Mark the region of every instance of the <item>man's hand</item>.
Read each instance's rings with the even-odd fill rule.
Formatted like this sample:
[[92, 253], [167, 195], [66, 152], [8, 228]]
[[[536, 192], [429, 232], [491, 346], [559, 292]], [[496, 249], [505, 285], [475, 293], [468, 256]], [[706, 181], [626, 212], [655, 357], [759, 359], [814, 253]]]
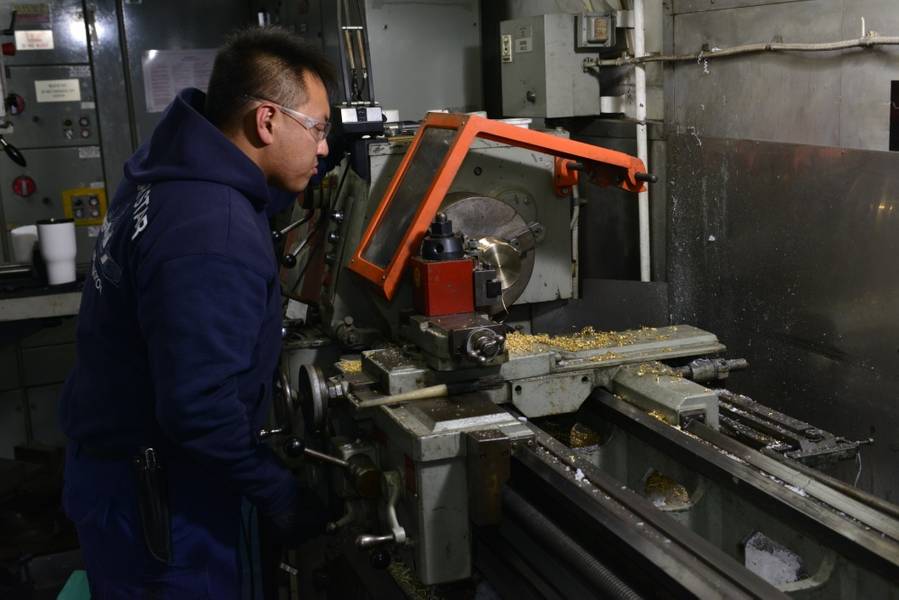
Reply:
[[313, 491], [307, 488], [301, 488], [296, 501], [290, 510], [268, 516], [275, 536], [284, 545], [297, 545], [324, 533], [329, 519], [327, 508]]

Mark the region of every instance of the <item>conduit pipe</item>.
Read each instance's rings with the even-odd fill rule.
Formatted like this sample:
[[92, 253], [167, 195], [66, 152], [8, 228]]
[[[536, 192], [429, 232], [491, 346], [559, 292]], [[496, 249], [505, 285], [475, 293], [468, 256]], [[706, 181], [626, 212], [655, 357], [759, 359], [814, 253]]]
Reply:
[[[646, 167], [646, 172], [650, 172], [646, 119], [647, 115], [646, 104], [646, 77], [645, 68], [642, 63], [635, 63], [635, 91], [637, 127], [636, 131], [637, 155]], [[651, 279], [649, 198], [648, 184], [638, 195], [639, 250], [640, 266], [640, 280], [648, 283]], [[644, 6], [643, 0], [633, 0], [634, 22], [634, 57], [641, 57], [645, 55], [645, 29]]]
[[[721, 49], [715, 48], [702, 52], [680, 55], [644, 55], [635, 51], [634, 56], [615, 59], [600, 60], [588, 59], [584, 60], [584, 68], [593, 70], [602, 67], [618, 67], [632, 65], [641, 65], [653, 62], [671, 62], [700, 61], [755, 53], [774, 52], [829, 52], [855, 48], [870, 49], [875, 47], [899, 45], [899, 36], [883, 37], [873, 32], [869, 32], [863, 38], [823, 43], [756, 43]], [[635, 4], [642, 4], [640, 0], [635, 0]]]

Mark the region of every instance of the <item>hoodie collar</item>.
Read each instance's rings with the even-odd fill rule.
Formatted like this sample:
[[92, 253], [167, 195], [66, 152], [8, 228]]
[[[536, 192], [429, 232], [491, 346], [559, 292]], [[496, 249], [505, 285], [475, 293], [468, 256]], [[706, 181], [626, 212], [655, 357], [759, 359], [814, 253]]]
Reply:
[[149, 140], [143, 144], [125, 165], [125, 173], [128, 178], [138, 184], [177, 180], [207, 181], [227, 185], [241, 192], [260, 210], [269, 202], [269, 189], [263, 173], [255, 163], [203, 115], [206, 94], [197, 89], [189, 88], [182, 91], [167, 108]]

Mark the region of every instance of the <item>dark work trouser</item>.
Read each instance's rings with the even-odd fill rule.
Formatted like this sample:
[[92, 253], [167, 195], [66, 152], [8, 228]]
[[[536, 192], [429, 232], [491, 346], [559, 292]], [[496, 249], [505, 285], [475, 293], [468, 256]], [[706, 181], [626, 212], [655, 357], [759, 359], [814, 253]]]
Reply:
[[137, 498], [136, 478], [133, 467], [127, 459], [95, 458], [78, 451], [77, 444], [70, 444], [67, 452], [63, 503], [66, 513], [76, 526], [94, 600], [186, 599], [191, 598], [238, 599], [240, 595], [240, 575], [238, 542], [241, 519], [240, 498], [231, 493], [209, 471], [188, 460], [169, 457], [165, 462], [171, 518], [172, 544], [172, 559], [169, 564], [164, 564], [150, 555], [144, 540]]

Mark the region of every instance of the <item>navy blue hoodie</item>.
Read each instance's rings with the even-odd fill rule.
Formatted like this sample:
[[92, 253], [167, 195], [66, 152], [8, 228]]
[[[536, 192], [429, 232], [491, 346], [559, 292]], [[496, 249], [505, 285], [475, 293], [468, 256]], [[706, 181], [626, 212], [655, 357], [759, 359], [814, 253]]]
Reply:
[[144, 444], [163, 448], [163, 459], [196, 466], [197, 473], [251, 499], [266, 514], [287, 511], [298, 495], [295, 479], [254, 436], [268, 412], [281, 338], [281, 298], [277, 267], [268, 222], [270, 192], [262, 171], [202, 115], [205, 94], [197, 90], [183, 90], [166, 111], [149, 141], [125, 164], [125, 178], [112, 201], [94, 253], [92, 271], [85, 285], [77, 331], [77, 363], [62, 392], [60, 412], [63, 430], [71, 440], [96, 452], [127, 453]]

